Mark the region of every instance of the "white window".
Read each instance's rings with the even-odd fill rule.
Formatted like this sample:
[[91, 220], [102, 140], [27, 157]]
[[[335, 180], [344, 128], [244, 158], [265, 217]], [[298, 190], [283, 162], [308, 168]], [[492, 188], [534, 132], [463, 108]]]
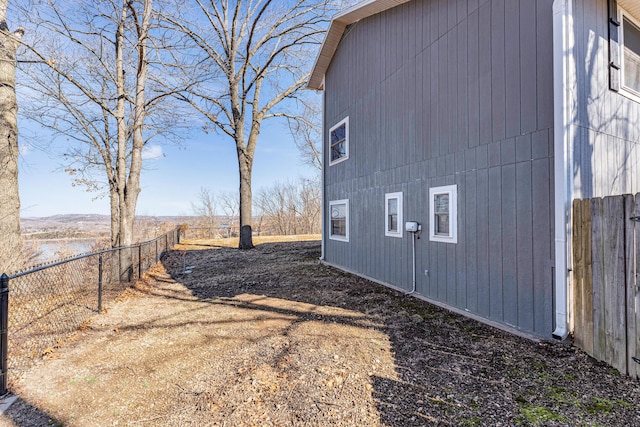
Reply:
[[349, 240], [349, 200], [338, 200], [329, 202], [330, 212], [330, 239], [348, 242]]
[[389, 193], [385, 194], [385, 235], [392, 237], [402, 237], [403, 209], [403, 196], [402, 192], [397, 192], [395, 193]]
[[451, 186], [434, 187], [429, 189], [430, 205], [430, 219], [429, 223], [430, 235], [430, 240], [434, 241], [450, 243], [457, 243], [457, 185], [449, 185]]
[[621, 19], [622, 27], [622, 35], [621, 39], [622, 53], [622, 87], [636, 97], [640, 97], [640, 23], [627, 14], [623, 10]]
[[347, 117], [341, 121], [330, 129], [329, 133], [330, 149], [330, 160], [329, 164], [332, 165], [345, 160], [349, 158], [349, 118]]

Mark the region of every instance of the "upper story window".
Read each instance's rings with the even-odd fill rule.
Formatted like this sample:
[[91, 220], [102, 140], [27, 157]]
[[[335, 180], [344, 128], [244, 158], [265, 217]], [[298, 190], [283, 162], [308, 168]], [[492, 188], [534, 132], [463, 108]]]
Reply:
[[[620, 1], [610, 0], [609, 5], [609, 77], [610, 89], [618, 92], [640, 103], [640, 19], [637, 6], [633, 6], [637, 0]], [[633, 15], [618, 5], [623, 4], [632, 8]]]
[[385, 235], [392, 237], [402, 237], [403, 209], [403, 201], [402, 192], [398, 192], [396, 193], [389, 193], [385, 194]]
[[429, 189], [430, 199], [430, 219], [429, 223], [430, 235], [430, 240], [449, 243], [457, 243], [457, 185], [449, 185], [451, 186], [434, 187]]
[[330, 227], [329, 238], [333, 240], [338, 240], [348, 242], [349, 240], [349, 200], [337, 200], [329, 202], [330, 214]]
[[629, 16], [623, 13], [622, 24], [622, 40], [623, 52], [622, 75], [623, 81], [622, 83], [624, 88], [633, 92], [636, 96], [640, 96], [640, 25]]
[[342, 161], [348, 159], [349, 155], [349, 118], [347, 117], [331, 128], [329, 132], [330, 150], [330, 160], [329, 164], [331, 165]]

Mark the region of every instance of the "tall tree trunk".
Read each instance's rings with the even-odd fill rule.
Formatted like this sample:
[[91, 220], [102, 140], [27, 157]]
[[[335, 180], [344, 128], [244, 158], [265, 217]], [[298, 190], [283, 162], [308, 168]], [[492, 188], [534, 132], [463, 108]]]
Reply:
[[12, 34], [8, 30], [6, 19], [7, 0], [0, 0], [0, 199], [3, 203], [0, 207], [0, 273], [12, 271], [20, 267], [22, 245], [20, 227], [20, 204], [18, 182], [18, 141], [17, 112], [18, 108], [15, 90], [15, 79], [16, 53], [20, 38], [25, 33], [21, 27]]
[[[236, 138], [237, 156], [239, 164], [240, 189], [240, 230], [239, 249], [250, 249], [254, 247], [252, 240], [252, 224], [253, 220], [252, 209], [252, 172], [253, 162], [257, 141], [260, 131], [260, 126], [263, 116], [255, 108], [252, 112], [252, 124], [245, 146], [244, 141], [244, 131], [243, 126], [244, 120], [244, 116], [240, 116], [236, 123]], [[254, 95], [254, 105], [258, 105], [259, 95], [260, 97], [261, 79], [256, 82], [256, 89]]]
[[146, 116], [146, 103], [145, 90], [148, 71], [147, 42], [151, 19], [152, 0], [144, 0], [142, 19], [139, 23], [136, 12], [131, 3], [128, 3], [136, 23], [136, 27], [138, 38], [137, 48], [138, 62], [136, 77], [136, 88], [134, 104], [134, 117], [132, 137], [133, 138], [129, 174], [126, 185], [125, 198], [125, 211], [121, 213], [123, 221], [127, 225], [128, 245], [133, 244], [133, 231], [137, 202], [140, 191], [140, 178], [142, 167], [142, 151], [145, 143], [143, 132], [144, 121]]
[[116, 189], [118, 197], [118, 220], [119, 228], [118, 232], [119, 236], [118, 242], [119, 246], [128, 245], [125, 235], [125, 228], [123, 222], [123, 215], [125, 211], [125, 189], [127, 178], [127, 141], [125, 117], [125, 82], [123, 56], [125, 23], [127, 16], [127, 11], [126, 2], [123, 1], [121, 18], [117, 29], [115, 42], [116, 58], [116, 74], [115, 78], [117, 87], [117, 104], [116, 108], [117, 140], [116, 177]]
[[253, 156], [249, 155], [246, 150], [238, 149], [237, 155], [238, 155], [240, 183], [240, 204], [239, 208], [240, 224], [240, 228], [239, 249], [250, 249], [254, 247], [252, 241], [252, 190], [251, 185]]
[[[116, 58], [116, 74], [115, 78], [117, 90], [117, 101], [116, 112], [117, 134], [116, 187], [118, 202], [118, 246], [129, 246], [132, 241], [132, 225], [127, 222], [126, 210], [127, 156], [127, 132], [125, 118], [125, 81], [123, 52], [125, 40], [125, 24], [127, 17], [127, 1], [123, 0], [122, 5], [122, 11], [116, 34], [115, 44]], [[130, 281], [133, 277], [133, 264], [130, 249], [119, 249], [119, 259], [120, 281]]]
[[119, 214], [118, 216], [119, 203], [117, 187], [115, 182], [110, 182], [109, 185], [110, 211], [110, 224], [111, 246], [113, 248], [119, 246]]

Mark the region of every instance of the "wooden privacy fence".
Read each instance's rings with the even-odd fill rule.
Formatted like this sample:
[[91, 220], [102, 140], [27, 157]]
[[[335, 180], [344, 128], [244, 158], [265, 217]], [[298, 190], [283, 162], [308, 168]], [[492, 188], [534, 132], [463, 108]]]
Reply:
[[640, 193], [633, 195], [624, 195], [573, 201], [573, 289], [574, 343], [592, 356], [635, 378], [640, 376], [640, 365], [634, 359], [640, 357], [640, 295], [638, 288], [636, 258], [640, 248], [640, 221]]

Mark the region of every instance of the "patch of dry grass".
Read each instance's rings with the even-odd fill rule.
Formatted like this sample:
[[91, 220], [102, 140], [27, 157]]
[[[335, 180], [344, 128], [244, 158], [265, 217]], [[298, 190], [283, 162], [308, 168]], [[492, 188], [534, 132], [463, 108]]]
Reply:
[[[200, 238], [194, 239], [183, 239], [180, 244], [174, 246], [174, 249], [179, 250], [198, 250], [209, 249], [212, 247], [223, 247], [238, 248], [239, 240], [238, 236], [233, 238], [224, 238], [204, 239]], [[321, 234], [305, 234], [303, 235], [273, 236], [253, 236], [253, 242], [255, 246], [268, 243], [294, 242], [299, 241], [312, 241], [321, 240]]]

